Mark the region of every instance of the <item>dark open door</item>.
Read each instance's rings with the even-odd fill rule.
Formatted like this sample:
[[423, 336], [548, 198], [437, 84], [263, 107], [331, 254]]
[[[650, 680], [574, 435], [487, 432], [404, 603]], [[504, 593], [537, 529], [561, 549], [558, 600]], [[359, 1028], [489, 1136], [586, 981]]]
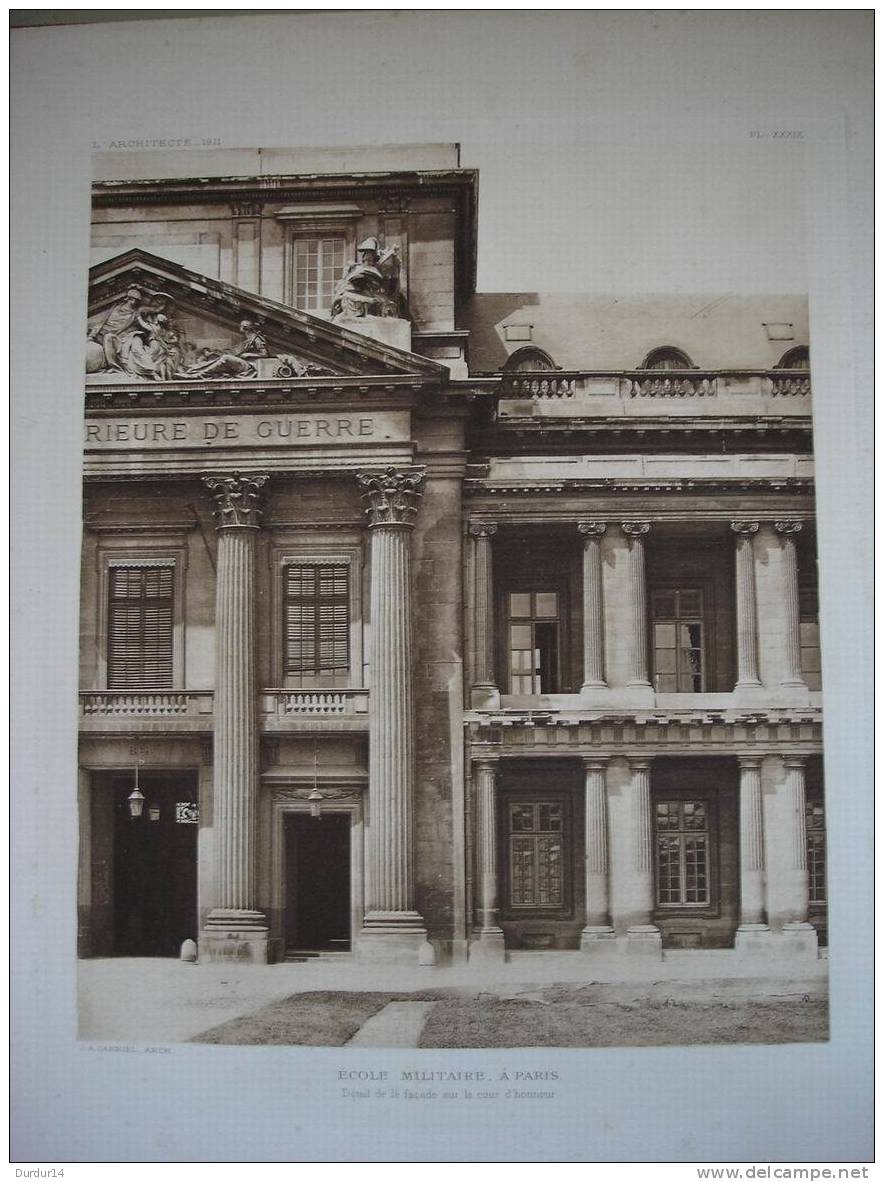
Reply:
[[132, 818], [127, 799], [133, 786], [129, 780], [114, 785], [114, 950], [117, 955], [146, 957], [153, 956], [178, 956], [183, 940], [197, 938], [197, 825], [194, 808], [196, 785], [187, 776], [174, 778], [148, 774], [141, 775], [140, 785], [146, 799], [141, 817]]
[[350, 896], [350, 818], [348, 814], [332, 813], [316, 818], [296, 812], [287, 816], [285, 822], [286, 874], [285, 938], [287, 950], [349, 950], [351, 937]]

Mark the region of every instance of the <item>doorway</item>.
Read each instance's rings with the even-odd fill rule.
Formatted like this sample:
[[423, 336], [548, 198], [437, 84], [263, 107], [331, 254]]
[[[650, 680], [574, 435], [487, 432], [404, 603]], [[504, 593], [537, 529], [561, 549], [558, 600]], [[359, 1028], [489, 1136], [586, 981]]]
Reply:
[[288, 813], [285, 817], [285, 951], [349, 951], [351, 944], [351, 818], [349, 813], [326, 813], [317, 819], [305, 813]]
[[141, 817], [132, 817], [128, 798], [133, 786], [130, 778], [113, 783], [114, 828], [113, 891], [114, 938], [112, 947], [116, 955], [136, 957], [177, 957], [184, 939], [197, 939], [197, 852], [198, 818], [195, 776], [171, 776], [143, 773], [139, 783], [145, 798]]

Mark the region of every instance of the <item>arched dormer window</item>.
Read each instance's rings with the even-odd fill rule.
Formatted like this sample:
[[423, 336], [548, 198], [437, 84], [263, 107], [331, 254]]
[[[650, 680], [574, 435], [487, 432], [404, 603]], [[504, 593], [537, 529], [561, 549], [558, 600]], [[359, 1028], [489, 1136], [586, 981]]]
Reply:
[[653, 349], [646, 357], [639, 368], [657, 370], [687, 370], [697, 368], [687, 354], [671, 346], [664, 346]]
[[776, 364], [775, 368], [780, 369], [809, 370], [809, 350], [807, 346], [798, 346], [792, 348], [785, 353]]
[[509, 356], [503, 368], [506, 373], [547, 371], [551, 371], [557, 368], [552, 358], [544, 351], [534, 346], [517, 350]]

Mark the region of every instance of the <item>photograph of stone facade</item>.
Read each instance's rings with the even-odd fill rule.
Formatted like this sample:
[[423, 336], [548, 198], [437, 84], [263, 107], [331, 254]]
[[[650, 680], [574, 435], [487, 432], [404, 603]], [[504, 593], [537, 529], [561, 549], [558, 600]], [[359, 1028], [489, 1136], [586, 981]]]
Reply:
[[95, 181], [86, 355], [79, 735], [79, 956], [85, 960], [148, 958], [251, 967], [309, 973], [316, 961], [374, 975], [411, 973], [422, 990], [453, 972], [477, 979], [825, 979], [826, 847], [807, 298], [799, 294], [548, 294], [476, 292], [479, 173], [461, 166], [455, 146], [424, 147], [414, 168], [379, 147], [370, 167], [262, 175]]

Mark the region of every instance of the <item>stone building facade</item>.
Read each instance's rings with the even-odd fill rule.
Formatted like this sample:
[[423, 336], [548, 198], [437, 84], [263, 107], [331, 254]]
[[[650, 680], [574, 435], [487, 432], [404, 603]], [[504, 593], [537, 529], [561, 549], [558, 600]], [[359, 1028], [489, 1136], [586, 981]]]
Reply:
[[797, 296], [613, 298], [475, 293], [478, 175], [438, 148], [411, 171], [384, 157], [233, 177], [95, 182], [85, 392], [84, 517], [81, 617], [79, 930], [81, 955], [177, 955], [184, 939], [197, 941], [200, 959], [276, 960], [320, 952], [417, 965], [565, 951], [586, 957], [665, 956], [670, 949], [728, 949], [778, 965], [816, 956], [825, 936], [825, 843], [808, 331], [805, 302]]

